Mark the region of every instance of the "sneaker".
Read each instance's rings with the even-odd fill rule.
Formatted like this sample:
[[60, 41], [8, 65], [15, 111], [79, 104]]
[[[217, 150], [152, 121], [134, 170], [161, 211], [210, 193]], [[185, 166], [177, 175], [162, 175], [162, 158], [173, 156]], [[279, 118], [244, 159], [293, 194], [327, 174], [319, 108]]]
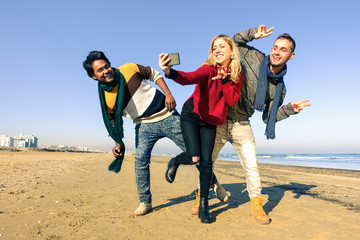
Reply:
[[134, 215], [137, 216], [142, 216], [146, 214], [152, 209], [152, 205], [151, 203], [141, 202], [140, 203], [138, 207], [134, 212]]
[[223, 202], [227, 202], [228, 200], [228, 195], [226, 191], [219, 182], [216, 182], [214, 185], [214, 191], [216, 195], [216, 196], [219, 200]]
[[263, 209], [262, 204], [262, 197], [252, 197], [251, 199], [250, 197], [251, 211], [251, 215], [261, 224], [269, 224], [271, 221], [269, 217], [265, 212]]

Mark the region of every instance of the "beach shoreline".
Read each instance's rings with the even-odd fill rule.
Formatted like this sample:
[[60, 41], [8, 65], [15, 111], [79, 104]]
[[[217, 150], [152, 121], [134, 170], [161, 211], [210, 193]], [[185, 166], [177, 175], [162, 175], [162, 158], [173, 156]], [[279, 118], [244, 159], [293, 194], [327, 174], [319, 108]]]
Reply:
[[170, 156], [153, 155], [151, 162], [151, 188], [153, 196], [153, 211], [142, 217], [134, 217], [133, 212], [138, 204], [134, 170], [134, 154], [126, 154], [121, 172], [117, 174], [108, 171], [107, 167], [114, 158], [111, 153], [93, 153], [22, 151], [0, 151], [0, 239], [160, 239], [185, 239], [189, 238], [206, 239], [236, 239], [240, 238], [255, 239], [267, 237], [269, 239], [357, 239], [360, 229], [358, 225], [360, 206], [360, 171], [327, 169], [269, 164], [259, 164], [260, 173], [263, 187], [264, 209], [272, 219], [272, 224], [263, 227], [249, 216], [249, 199], [247, 194], [244, 173], [240, 163], [231, 161], [217, 161], [214, 170], [219, 180], [231, 195], [227, 203], [218, 202], [212, 189], [209, 197], [210, 211], [216, 221], [209, 225], [201, 224], [198, 218], [189, 213], [195, 199], [194, 191], [199, 173], [194, 166], [180, 166], [176, 179], [172, 185], [166, 182], [164, 175]]

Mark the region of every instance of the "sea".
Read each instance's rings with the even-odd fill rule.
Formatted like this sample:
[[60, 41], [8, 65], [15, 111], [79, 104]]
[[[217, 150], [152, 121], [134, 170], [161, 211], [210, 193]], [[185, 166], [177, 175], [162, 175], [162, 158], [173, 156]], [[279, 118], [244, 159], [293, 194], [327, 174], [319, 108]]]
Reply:
[[[338, 169], [355, 170], [360, 171], [360, 154], [327, 154], [322, 153], [320, 154], [257, 154], [257, 156], [259, 163], [275, 164], [297, 166], [315, 167], [322, 168]], [[236, 154], [219, 154], [218, 160], [233, 161], [239, 161], [238, 155]]]

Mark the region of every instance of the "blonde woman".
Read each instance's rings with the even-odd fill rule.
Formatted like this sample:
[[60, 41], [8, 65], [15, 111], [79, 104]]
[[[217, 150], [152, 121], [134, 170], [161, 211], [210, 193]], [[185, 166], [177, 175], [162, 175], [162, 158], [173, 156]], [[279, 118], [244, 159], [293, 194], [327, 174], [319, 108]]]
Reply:
[[237, 47], [231, 38], [226, 35], [217, 35], [211, 42], [208, 59], [196, 70], [192, 72], [184, 72], [175, 70], [166, 64], [171, 60], [166, 53], [159, 54], [159, 65], [167, 77], [182, 85], [196, 84], [195, 90], [188, 100], [184, 103], [181, 114], [181, 128], [185, 143], [187, 153], [191, 155], [193, 163], [200, 162], [200, 203], [198, 215], [202, 223], [212, 223], [212, 218], [209, 212], [208, 197], [211, 179], [213, 174], [212, 163], [212, 153], [214, 145], [216, 133], [216, 126], [221, 125], [225, 122], [227, 114], [228, 106], [234, 106], [239, 99], [242, 77], [239, 61], [239, 55]]

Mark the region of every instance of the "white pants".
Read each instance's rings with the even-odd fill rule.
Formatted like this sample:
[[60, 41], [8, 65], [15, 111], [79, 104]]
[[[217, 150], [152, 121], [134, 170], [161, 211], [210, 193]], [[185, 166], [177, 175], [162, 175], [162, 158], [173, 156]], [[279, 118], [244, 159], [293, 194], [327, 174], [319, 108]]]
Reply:
[[256, 150], [255, 139], [252, 131], [251, 126], [248, 121], [237, 122], [227, 121], [223, 125], [217, 126], [217, 128], [215, 144], [212, 156], [213, 166], [215, 166], [215, 162], [218, 156], [220, 151], [224, 146], [226, 142], [230, 142], [236, 150], [245, 173], [247, 189], [250, 198], [255, 197], [261, 196], [261, 189], [260, 176], [258, 168], [258, 162], [256, 156]]

